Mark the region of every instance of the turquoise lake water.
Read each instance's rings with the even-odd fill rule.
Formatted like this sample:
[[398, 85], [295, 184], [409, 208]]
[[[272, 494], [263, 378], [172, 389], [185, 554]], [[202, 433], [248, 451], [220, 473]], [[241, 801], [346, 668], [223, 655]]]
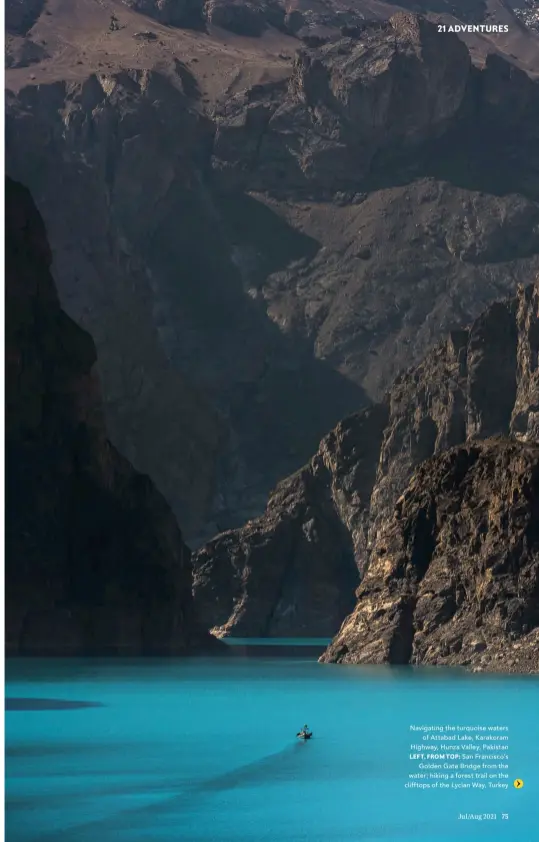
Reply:
[[[482, 676], [446, 670], [319, 665], [314, 648], [282, 647], [281, 657], [272, 649], [251, 649], [251, 657], [241, 657], [241, 645], [235, 657], [116, 661], [78, 660], [7, 661], [6, 670], [6, 838], [8, 842], [251, 842], [463, 842], [504, 839], [508, 842], [539, 841], [539, 681], [534, 678]], [[404, 789], [412, 770], [410, 725], [509, 725], [511, 787], [506, 791], [423, 791]], [[314, 738], [304, 745], [294, 735], [305, 722], [313, 729]], [[458, 820], [458, 814], [497, 814], [497, 820]], [[515, 777], [525, 780], [522, 791], [511, 786]]]

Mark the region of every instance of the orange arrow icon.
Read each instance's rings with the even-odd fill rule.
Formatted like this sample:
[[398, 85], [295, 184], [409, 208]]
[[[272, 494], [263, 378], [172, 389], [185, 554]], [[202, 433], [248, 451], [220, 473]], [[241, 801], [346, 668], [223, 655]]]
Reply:
[[519, 789], [523, 787], [524, 785], [524, 783], [522, 779], [516, 779], [514, 782], [514, 787], [517, 789]]

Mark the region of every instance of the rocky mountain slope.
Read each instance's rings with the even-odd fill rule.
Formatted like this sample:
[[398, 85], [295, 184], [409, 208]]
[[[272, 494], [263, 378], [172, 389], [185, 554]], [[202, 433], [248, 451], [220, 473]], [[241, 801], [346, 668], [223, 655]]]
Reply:
[[[195, 542], [259, 514], [275, 482], [304, 465], [324, 433], [346, 415], [381, 397], [400, 369], [418, 362], [443, 333], [469, 323], [494, 299], [510, 293], [539, 268], [538, 84], [495, 54], [483, 67], [475, 66], [461, 40], [412, 15], [402, 14], [314, 47], [274, 27], [258, 38], [172, 26], [123, 4], [50, 0], [27, 34], [49, 55], [31, 66], [8, 69], [7, 162], [9, 172], [29, 184], [50, 230], [60, 297], [67, 313], [95, 336], [110, 438], [136, 467], [152, 477]], [[115, 11], [119, 29], [108, 31], [109, 11]], [[183, 4], [156, 4], [162, 11]]]
[[103, 422], [99, 386], [95, 373], [95, 348], [91, 337], [71, 320], [60, 307], [50, 270], [51, 254], [43, 223], [27, 189], [7, 178], [6, 187], [6, 645], [7, 654], [137, 654], [180, 653], [195, 647], [215, 646], [215, 641], [196, 620], [192, 604], [190, 555], [166, 501], [147, 477], [137, 473], [108, 441]]
[[[326, 654], [326, 660], [398, 659], [434, 663], [472, 659], [471, 629], [476, 619], [486, 619], [495, 603], [503, 613], [503, 604], [524, 619], [516, 626], [498, 624], [481, 662], [493, 657], [509, 632], [522, 636], [537, 625], [537, 562], [536, 549], [538, 425], [539, 284], [520, 288], [517, 297], [495, 303], [469, 328], [454, 332], [427, 355], [422, 363], [400, 376], [380, 404], [343, 420], [321, 443], [318, 452], [300, 473], [282, 482], [270, 499], [265, 515], [241, 529], [221, 534], [195, 555], [195, 599], [207, 623], [216, 625], [219, 634], [288, 634], [312, 633], [311, 614], [321, 616], [315, 593], [329, 581], [342, 600], [339, 606], [329, 591], [323, 623], [324, 631], [333, 625], [335, 632], [355, 559], [359, 604]], [[458, 615], [448, 611], [455, 592], [432, 587], [450, 567], [454, 587], [463, 582]], [[365, 619], [376, 600], [389, 606], [378, 627], [366, 624]], [[278, 597], [269, 607], [259, 596], [259, 581], [265, 581], [264, 593], [271, 592], [268, 579]], [[480, 589], [489, 582], [489, 601], [476, 603], [471, 582]], [[461, 630], [468, 642], [462, 651], [446, 643]], [[306, 550], [296, 556], [286, 549], [300, 535]], [[390, 602], [401, 592], [407, 596], [402, 609], [389, 611]], [[415, 639], [423, 613], [430, 634]], [[444, 614], [467, 620], [444, 627]], [[347, 558], [345, 573], [337, 571], [334, 559]], [[295, 587], [277, 589], [285, 576]], [[432, 638], [431, 630], [440, 623], [439, 638]], [[379, 648], [368, 643], [380, 638]]]

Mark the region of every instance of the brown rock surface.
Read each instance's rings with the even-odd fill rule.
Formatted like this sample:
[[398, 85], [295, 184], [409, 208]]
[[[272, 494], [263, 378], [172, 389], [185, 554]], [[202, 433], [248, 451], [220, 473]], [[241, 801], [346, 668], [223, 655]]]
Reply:
[[537, 316], [539, 312], [539, 291], [537, 285], [526, 288], [520, 293], [516, 315], [516, 322], [518, 333], [518, 339], [516, 353], [517, 358], [516, 379], [516, 395], [511, 420], [511, 431], [515, 438], [524, 441], [539, 441], [539, 372], [538, 368], [539, 354], [539, 325]]
[[7, 178], [6, 185], [6, 647], [7, 654], [139, 654], [178, 653], [215, 643], [195, 618], [192, 601], [190, 555], [167, 503], [148, 478], [136, 472], [108, 441], [103, 422], [99, 386], [95, 373], [96, 350], [90, 335], [75, 324], [60, 307], [50, 268], [52, 258], [43, 222], [27, 189]]
[[[437, 38], [432, 24], [411, 14], [401, 13], [394, 16], [384, 27], [366, 28], [360, 39], [342, 39], [298, 52], [285, 97], [278, 94], [266, 108], [267, 120], [248, 120], [255, 107], [249, 92], [245, 106], [244, 134], [258, 134], [259, 140], [249, 158], [240, 154], [241, 128], [235, 115], [230, 121], [230, 104], [218, 126], [214, 155], [214, 166], [218, 171], [232, 156], [232, 163], [243, 171], [250, 189], [291, 192], [302, 188], [316, 194], [324, 191], [354, 190], [370, 171], [375, 155], [387, 149], [422, 143], [444, 132], [458, 113], [465, 98], [471, 66], [468, 50], [457, 37]], [[230, 144], [229, 135], [237, 136], [236, 145]]]
[[370, 564], [357, 593], [357, 604], [321, 660], [326, 662], [466, 665], [476, 670], [525, 671], [539, 672], [538, 632], [539, 628], [539, 445], [498, 439], [455, 447], [420, 466], [378, 536], [370, 557]]

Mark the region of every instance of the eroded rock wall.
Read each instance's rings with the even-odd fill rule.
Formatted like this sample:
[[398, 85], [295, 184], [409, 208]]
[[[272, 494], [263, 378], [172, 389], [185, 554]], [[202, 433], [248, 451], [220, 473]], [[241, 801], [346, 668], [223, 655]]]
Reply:
[[480, 670], [539, 672], [539, 445], [497, 438], [456, 447], [422, 464], [380, 530], [370, 556], [369, 566], [357, 594], [357, 604], [321, 660], [325, 662], [461, 665]]

